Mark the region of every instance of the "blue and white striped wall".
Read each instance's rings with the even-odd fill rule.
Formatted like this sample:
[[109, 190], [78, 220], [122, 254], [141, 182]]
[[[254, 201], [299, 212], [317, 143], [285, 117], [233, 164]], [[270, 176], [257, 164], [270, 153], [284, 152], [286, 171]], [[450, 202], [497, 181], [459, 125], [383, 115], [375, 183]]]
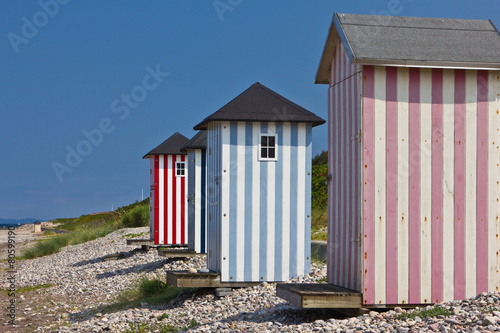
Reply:
[[195, 251], [197, 253], [206, 253], [207, 241], [206, 208], [206, 149], [193, 149], [188, 151], [188, 205], [188, 249]]
[[[221, 274], [221, 281], [251, 282], [264, 281], [284, 281], [310, 272], [311, 175], [312, 129], [310, 124], [300, 123], [262, 122], [211, 122], [208, 126], [207, 146], [208, 152], [207, 166], [209, 227], [208, 242], [208, 268]], [[277, 135], [277, 161], [259, 161], [260, 134]]]

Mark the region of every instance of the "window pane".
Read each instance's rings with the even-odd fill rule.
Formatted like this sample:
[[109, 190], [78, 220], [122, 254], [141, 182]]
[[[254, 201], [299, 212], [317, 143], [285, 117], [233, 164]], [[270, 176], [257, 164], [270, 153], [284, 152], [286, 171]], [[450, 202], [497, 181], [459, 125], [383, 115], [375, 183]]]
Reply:
[[261, 136], [261, 145], [262, 147], [266, 147], [267, 145], [267, 138], [269, 137], [265, 136]]
[[272, 136], [267, 137], [269, 138], [269, 147], [274, 147], [275, 145], [275, 138], [276, 137]]
[[261, 158], [267, 158], [267, 148], [261, 148]]
[[275, 158], [275, 148], [269, 148], [269, 156], [267, 157], [271, 158]]

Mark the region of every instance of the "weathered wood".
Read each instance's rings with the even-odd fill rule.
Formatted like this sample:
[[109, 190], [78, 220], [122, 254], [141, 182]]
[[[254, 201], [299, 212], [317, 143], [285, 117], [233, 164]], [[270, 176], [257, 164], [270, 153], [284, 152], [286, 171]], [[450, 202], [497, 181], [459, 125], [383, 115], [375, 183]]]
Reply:
[[179, 248], [181, 249], [175, 248], [160, 248], [162, 249], [158, 249], [158, 255], [160, 256], [172, 258], [181, 258], [199, 256], [203, 256], [207, 254], [200, 254], [193, 250], [189, 250], [185, 248]]
[[167, 284], [177, 287], [184, 288], [226, 288], [249, 287], [259, 284], [259, 282], [221, 282], [219, 274], [211, 272], [207, 273], [190, 273], [186, 271], [167, 271], [166, 273], [167, 277], [166, 278]]
[[300, 308], [362, 308], [362, 294], [358, 292], [329, 284], [277, 284], [277, 296]]
[[152, 246], [155, 245], [154, 242], [154, 240], [148, 239], [127, 239], [126, 241], [127, 245], [148, 245]]

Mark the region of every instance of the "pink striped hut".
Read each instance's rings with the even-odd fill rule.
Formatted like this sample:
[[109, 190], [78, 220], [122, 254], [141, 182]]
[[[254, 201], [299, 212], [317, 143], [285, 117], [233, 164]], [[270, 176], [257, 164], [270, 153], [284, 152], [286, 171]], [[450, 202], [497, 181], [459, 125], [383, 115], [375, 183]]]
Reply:
[[187, 160], [185, 152], [181, 152], [181, 148], [190, 140], [177, 132], [147, 154], [142, 158], [150, 160], [150, 238], [153, 239], [155, 244], [166, 245], [188, 245], [187, 190]]
[[468, 298], [483, 292], [499, 291], [500, 175], [500, 33], [491, 21], [340, 14], [335, 13], [316, 77], [316, 84], [328, 84], [329, 130], [329, 152], [328, 283], [340, 292], [352, 292], [360, 306], [416, 305]]

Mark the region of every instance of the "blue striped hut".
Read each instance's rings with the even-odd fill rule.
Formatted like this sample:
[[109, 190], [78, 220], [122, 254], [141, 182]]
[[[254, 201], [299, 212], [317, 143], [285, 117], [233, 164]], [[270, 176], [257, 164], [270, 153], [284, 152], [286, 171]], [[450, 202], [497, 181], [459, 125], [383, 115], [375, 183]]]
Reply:
[[207, 151], [208, 269], [219, 274], [222, 282], [241, 282], [284, 281], [310, 272], [311, 177], [312, 127], [323, 124], [324, 120], [259, 83], [255, 84], [193, 128], [207, 131]]
[[197, 133], [192, 139], [181, 148], [181, 151], [187, 153], [188, 167], [188, 249], [200, 253], [206, 253], [207, 242], [206, 207], [206, 139], [207, 137], [205, 129]]

